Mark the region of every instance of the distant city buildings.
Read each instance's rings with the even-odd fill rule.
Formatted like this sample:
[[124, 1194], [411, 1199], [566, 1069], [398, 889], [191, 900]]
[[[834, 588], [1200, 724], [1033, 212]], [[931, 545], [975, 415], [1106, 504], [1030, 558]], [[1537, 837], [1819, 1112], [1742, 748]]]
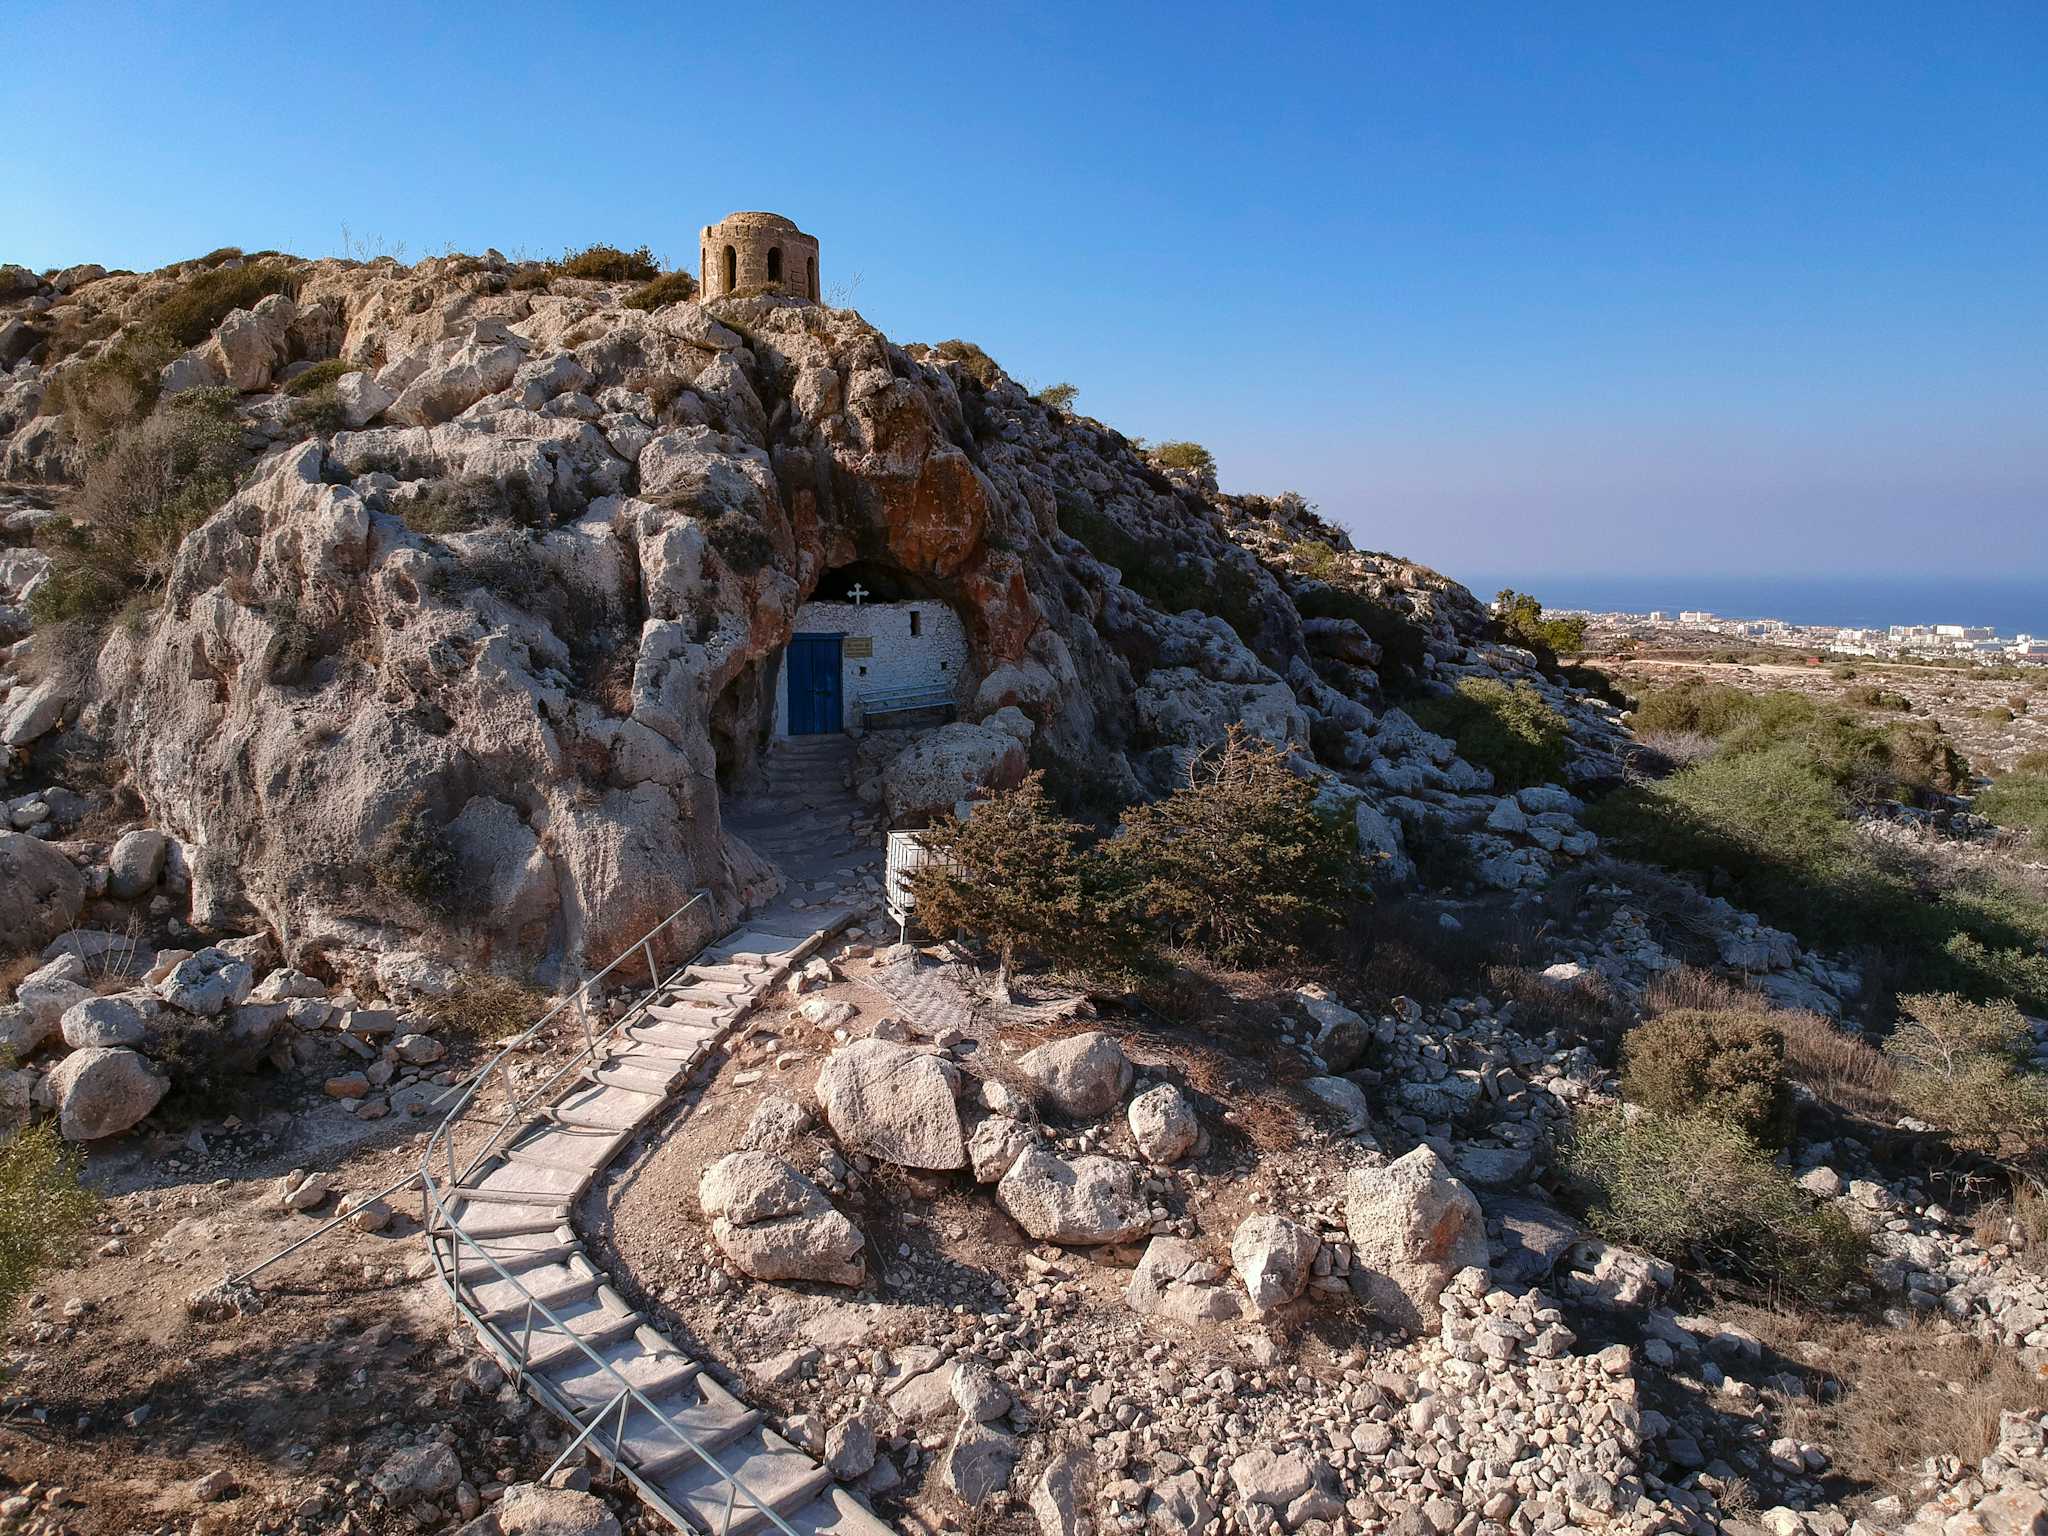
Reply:
[[1998, 663], [2048, 664], [2048, 637], [2025, 633], [2002, 638], [1992, 626], [1960, 624], [1903, 624], [1884, 627], [1807, 625], [1776, 618], [1727, 619], [1706, 610], [1679, 610], [1674, 623], [1668, 610], [1653, 610], [1647, 613], [1585, 613], [1593, 627], [1635, 631], [1676, 628], [1695, 634], [1771, 643], [1819, 654], [1866, 657], [1912, 657]]

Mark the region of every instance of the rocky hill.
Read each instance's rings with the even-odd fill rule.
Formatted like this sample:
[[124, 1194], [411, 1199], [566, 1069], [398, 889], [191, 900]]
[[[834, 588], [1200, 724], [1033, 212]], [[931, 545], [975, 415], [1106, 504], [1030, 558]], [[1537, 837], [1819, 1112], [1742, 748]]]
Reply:
[[1420, 730], [1399, 702], [1480, 674], [1529, 683], [1569, 723], [1574, 781], [1616, 774], [1611, 713], [1536, 672], [1531, 655], [1495, 643], [1486, 613], [1462, 587], [1410, 562], [1360, 552], [1298, 499], [1225, 496], [1205, 476], [1162, 469], [1114, 429], [1042, 405], [972, 345], [896, 345], [854, 313], [772, 296], [627, 308], [633, 284], [532, 275], [495, 257], [361, 263], [227, 256], [143, 276], [84, 269], [0, 279], [0, 466], [38, 499], [13, 513], [5, 576], [15, 611], [64, 571], [60, 537], [19, 546], [153, 401], [155, 421], [224, 413], [246, 445], [232, 492], [134, 583], [120, 622], [76, 620], [66, 668], [43, 639], [16, 651], [3, 735], [18, 752], [62, 744], [120, 758], [153, 824], [175, 840], [200, 928], [272, 930], [295, 962], [331, 968], [351, 954], [419, 943], [466, 964], [504, 967], [600, 960], [705, 886], [727, 915], [773, 888], [776, 873], [722, 822], [720, 801], [757, 777], [778, 662], [798, 610], [833, 567], [879, 568], [960, 614], [972, 652], [973, 704], [922, 756], [944, 762], [945, 795], [883, 773], [899, 821], [947, 805], [963, 787], [1042, 764], [1070, 798], [1114, 804], [1156, 793], [1234, 721], [1296, 746], [1399, 880], [1416, 837], [1468, 836], [1487, 881], [1513, 887], [1586, 846], [1561, 795], [1509, 806], [1447, 740]]

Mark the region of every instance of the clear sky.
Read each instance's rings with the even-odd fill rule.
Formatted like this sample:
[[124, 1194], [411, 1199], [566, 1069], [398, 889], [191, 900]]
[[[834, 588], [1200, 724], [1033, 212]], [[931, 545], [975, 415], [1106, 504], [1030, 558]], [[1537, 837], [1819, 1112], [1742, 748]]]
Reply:
[[1953, 3], [1480, 4], [891, 6], [492, 4], [42, 4], [2, 0], [0, 260], [149, 267], [228, 244], [332, 255], [350, 235], [409, 258], [452, 248], [538, 255], [597, 240], [639, 245], [694, 269], [698, 226], [740, 207], [782, 211], [822, 240], [821, 280], [898, 340], [974, 339], [1027, 382], [1076, 382], [1080, 408], [1131, 433], [1206, 442], [1231, 490], [1301, 490], [1371, 546], [1459, 570], [1630, 573], [1786, 570], [2048, 575], [2048, 5]]

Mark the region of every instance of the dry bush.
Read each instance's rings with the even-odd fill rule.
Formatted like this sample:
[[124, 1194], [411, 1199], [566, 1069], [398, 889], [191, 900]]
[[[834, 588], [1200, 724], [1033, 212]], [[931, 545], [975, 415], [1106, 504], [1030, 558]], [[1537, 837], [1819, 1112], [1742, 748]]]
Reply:
[[1768, 1349], [1806, 1362], [1837, 1380], [1841, 1389], [1827, 1398], [1795, 1397], [1785, 1401], [1779, 1427], [1784, 1434], [1829, 1445], [1837, 1474], [1912, 1499], [1926, 1459], [1951, 1455], [1971, 1467], [1997, 1447], [2001, 1414], [2011, 1411], [2037, 1416], [2048, 1410], [2048, 1382], [1999, 1345], [1921, 1322], [1902, 1330], [1747, 1306], [1722, 1306], [1716, 1313], [1760, 1338]]
[[1696, 730], [1652, 730], [1639, 731], [1638, 738], [1642, 745], [1661, 756], [1675, 768], [1686, 767], [1711, 757], [1718, 748], [1718, 742], [1711, 736]]
[[463, 974], [454, 991], [445, 997], [426, 1000], [416, 1010], [432, 1023], [434, 1033], [473, 1043], [491, 1043], [515, 1037], [541, 1018], [556, 1000], [542, 990], [504, 978], [479, 974]]
[[1590, 1047], [1604, 1061], [1612, 1061], [1629, 1022], [1628, 1012], [1602, 977], [1592, 972], [1562, 982], [1544, 976], [1537, 966], [1494, 963], [1485, 970], [1486, 991], [1498, 1001], [1515, 1003], [1514, 1028], [1526, 1037], [1553, 1034], [1565, 1041]]
[[1623, 1091], [1628, 1100], [1665, 1115], [1706, 1114], [1726, 1122], [1769, 1145], [1781, 1144], [1791, 1128], [1791, 1102], [1784, 1070], [1784, 1040], [1773, 1015], [1762, 1012], [1679, 1010], [1661, 1014], [1629, 1031], [1623, 1042]]

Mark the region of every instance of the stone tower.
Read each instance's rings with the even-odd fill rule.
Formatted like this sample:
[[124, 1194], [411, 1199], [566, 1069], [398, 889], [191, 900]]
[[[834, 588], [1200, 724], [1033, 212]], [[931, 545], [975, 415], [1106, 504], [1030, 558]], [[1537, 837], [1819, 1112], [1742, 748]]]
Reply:
[[736, 212], [701, 232], [700, 295], [707, 300], [741, 289], [765, 286], [799, 298], [819, 301], [818, 241], [781, 216], [764, 212]]

